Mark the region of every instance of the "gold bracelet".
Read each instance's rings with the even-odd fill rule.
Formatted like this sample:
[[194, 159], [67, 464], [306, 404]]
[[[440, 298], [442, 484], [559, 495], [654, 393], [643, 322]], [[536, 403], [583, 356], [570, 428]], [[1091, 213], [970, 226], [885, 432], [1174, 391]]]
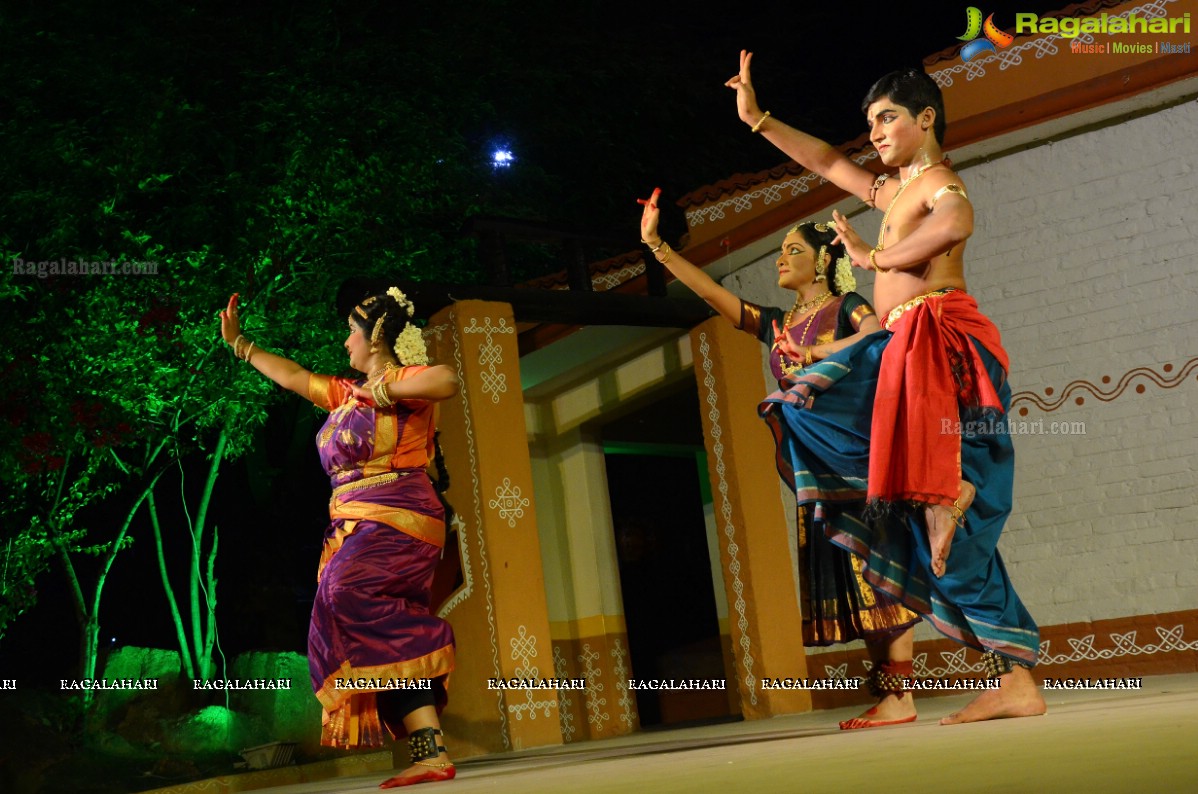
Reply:
[[[668, 244], [663, 240], [658, 249], [653, 249], [654, 255], [658, 262], [665, 265], [669, 260], [672, 250]], [[662, 257], [657, 256], [658, 250], [663, 250], [664, 252]]]
[[246, 349], [244, 359], [243, 359], [246, 363], [250, 363], [253, 349], [255, 345], [255, 343], [251, 341], [248, 348]]
[[752, 126], [751, 131], [753, 133], [758, 133], [764, 123], [771, 115], [770, 111], [766, 111], [756, 124]]
[[656, 246], [656, 247], [649, 241], [642, 239], [641, 242], [650, 248], [651, 252], [656, 254], [656, 253], [665, 243], [664, 239], [660, 240]]
[[869, 253], [868, 260], [870, 265], [870, 269], [876, 271], [879, 269], [876, 263], [875, 257], [879, 249], [876, 247], [871, 249]]
[[811, 366], [813, 362], [812, 346], [808, 345], [806, 349], [805, 358], [805, 366]]
[[239, 334], [232, 344], [234, 354], [238, 359], [245, 360], [245, 356], [243, 352], [243, 344], [247, 343], [251, 345], [253, 344], [241, 334]]
[[376, 407], [383, 408], [389, 408], [395, 404], [386, 389], [386, 382], [381, 380], [371, 387], [371, 394], [374, 400]]

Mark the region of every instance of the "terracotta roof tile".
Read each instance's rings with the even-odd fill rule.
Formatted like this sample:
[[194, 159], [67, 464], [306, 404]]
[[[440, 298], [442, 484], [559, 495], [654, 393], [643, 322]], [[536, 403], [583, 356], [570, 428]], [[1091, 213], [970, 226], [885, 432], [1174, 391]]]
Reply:
[[[684, 209], [714, 201], [733, 193], [749, 190], [758, 185], [778, 180], [787, 176], [798, 176], [808, 171], [792, 160], [767, 170], [751, 174], [737, 174], [726, 179], [700, 188], [684, 195], [676, 203]], [[872, 150], [867, 134], [863, 134], [855, 140], [837, 147], [845, 155], [852, 158], [867, 150]]]

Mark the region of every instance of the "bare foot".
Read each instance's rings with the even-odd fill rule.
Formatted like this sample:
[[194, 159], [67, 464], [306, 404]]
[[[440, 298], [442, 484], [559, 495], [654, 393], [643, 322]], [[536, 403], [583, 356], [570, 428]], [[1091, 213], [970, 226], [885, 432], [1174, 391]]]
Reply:
[[936, 505], [925, 508], [925, 519], [928, 529], [928, 536], [931, 554], [931, 565], [933, 574], [938, 578], [944, 574], [951, 549], [951, 545], [957, 526], [964, 521], [964, 515], [972, 503], [976, 495], [976, 488], [969, 482], [961, 480], [960, 495], [953, 506]]
[[892, 694], [885, 696], [872, 707], [864, 712], [859, 716], [839, 723], [840, 729], [845, 730], [876, 727], [912, 722], [916, 720], [917, 715], [912, 693]]
[[1025, 668], [1016, 666], [1011, 672], [1000, 677], [1000, 689], [983, 691], [963, 709], [940, 720], [941, 725], [957, 724], [1004, 718], [1011, 718], [1044, 715], [1047, 710], [1047, 706], [1030, 671]]
[[441, 753], [437, 758], [421, 763], [414, 763], [398, 775], [392, 777], [380, 784], [378, 788], [385, 789], [453, 779], [456, 774], [456, 767], [451, 763], [447, 754]]

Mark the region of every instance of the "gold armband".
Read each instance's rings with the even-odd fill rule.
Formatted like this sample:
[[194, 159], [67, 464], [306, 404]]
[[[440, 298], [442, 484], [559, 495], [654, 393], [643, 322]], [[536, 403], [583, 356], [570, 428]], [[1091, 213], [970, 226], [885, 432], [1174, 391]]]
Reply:
[[882, 186], [889, 178], [889, 174], [884, 173], [877, 176], [870, 189], [869, 198], [867, 202], [869, 206], [876, 207], [876, 197], [879, 190]]
[[960, 185], [954, 183], [950, 183], [937, 190], [933, 195], [930, 201], [930, 207], [933, 211], [939, 198], [946, 193], [952, 193], [958, 195], [967, 201], [969, 201], [964, 188]]

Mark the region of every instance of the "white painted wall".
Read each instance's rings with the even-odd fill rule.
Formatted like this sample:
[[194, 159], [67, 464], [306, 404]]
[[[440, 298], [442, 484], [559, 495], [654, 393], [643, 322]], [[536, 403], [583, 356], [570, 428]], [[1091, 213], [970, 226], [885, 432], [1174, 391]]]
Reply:
[[[1041, 626], [1198, 608], [1198, 410], [1198, 367], [1177, 383], [1186, 362], [1198, 356], [1198, 130], [1198, 104], [1193, 101], [982, 162], [961, 172], [976, 210], [976, 228], [967, 253], [967, 280], [983, 311], [998, 324], [1012, 362], [1011, 381], [1014, 392], [1054, 390], [1054, 403], [1072, 381], [1088, 381], [1109, 396], [1126, 374], [1143, 367], [1157, 375], [1134, 374], [1121, 395], [1104, 402], [1088, 390], [1075, 393], [1053, 412], [1030, 405], [1025, 421], [1084, 423], [1084, 434], [1018, 435], [1015, 509], [1000, 546], [1017, 590]], [[788, 293], [776, 287], [772, 254], [722, 281], [734, 292], [754, 302], [786, 307]], [[854, 224], [867, 240], [876, 235], [880, 212], [854, 217]], [[869, 276], [861, 273], [859, 291], [870, 298]], [[924, 626], [917, 638], [939, 636]]]

